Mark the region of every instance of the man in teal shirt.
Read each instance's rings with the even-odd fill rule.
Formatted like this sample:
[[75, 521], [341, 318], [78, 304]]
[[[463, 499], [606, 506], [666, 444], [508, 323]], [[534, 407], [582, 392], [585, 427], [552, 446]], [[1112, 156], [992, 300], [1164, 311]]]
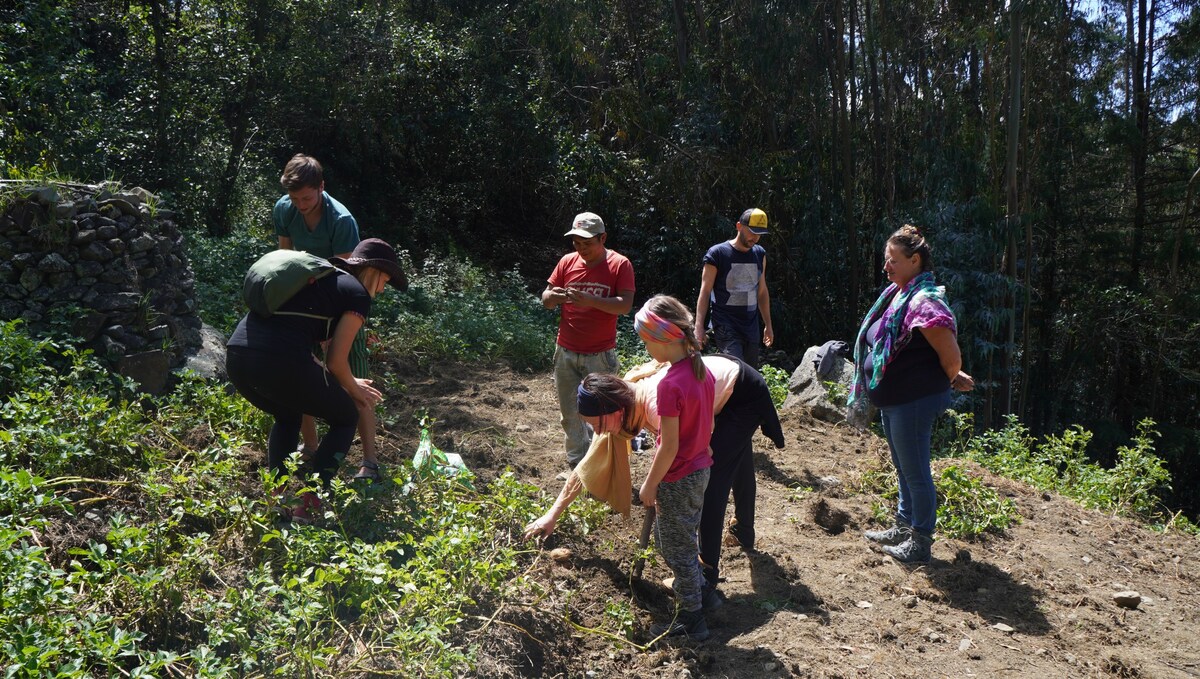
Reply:
[[357, 222], [347, 208], [324, 191], [323, 171], [317, 160], [299, 153], [287, 164], [280, 182], [287, 193], [276, 202], [272, 215], [280, 249], [292, 249], [307, 252], [325, 258], [334, 257], [347, 258], [360, 241]]
[[[307, 252], [327, 259], [331, 257], [348, 258], [360, 240], [357, 222], [347, 208], [324, 191], [323, 170], [318, 160], [303, 154], [296, 154], [287, 164], [280, 181], [286, 194], [277, 201], [272, 212], [274, 226], [280, 248]], [[378, 462], [374, 439], [376, 420], [373, 412], [361, 414], [358, 428], [363, 449], [363, 463], [356, 478], [378, 479]], [[348, 360], [354, 377], [365, 379], [369, 370], [364, 327], [355, 338]], [[302, 423], [302, 456], [315, 451], [318, 441], [315, 419], [305, 414]]]

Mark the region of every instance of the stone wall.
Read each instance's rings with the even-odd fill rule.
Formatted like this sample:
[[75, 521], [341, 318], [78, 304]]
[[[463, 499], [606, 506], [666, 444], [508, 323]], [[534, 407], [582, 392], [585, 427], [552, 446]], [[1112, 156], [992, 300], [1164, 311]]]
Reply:
[[26, 183], [0, 182], [0, 320], [20, 318], [34, 334], [49, 329], [51, 322], [64, 322], [119, 372], [136, 379], [147, 392], [161, 391], [171, 366], [177, 366], [201, 344], [201, 323], [193, 293], [193, 275], [183, 247], [183, 238], [168, 210], [156, 209], [156, 197], [141, 188], [124, 191], [113, 185], [58, 184], [37, 186]]

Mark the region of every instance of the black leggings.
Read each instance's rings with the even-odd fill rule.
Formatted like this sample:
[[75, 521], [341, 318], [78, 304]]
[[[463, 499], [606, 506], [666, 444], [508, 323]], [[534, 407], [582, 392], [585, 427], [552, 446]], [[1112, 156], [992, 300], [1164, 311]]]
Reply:
[[268, 464], [271, 470], [282, 474], [285, 461], [298, 446], [302, 416], [308, 413], [328, 423], [329, 431], [322, 439], [313, 458], [313, 466], [324, 483], [329, 482], [347, 454], [355, 433], [359, 416], [355, 403], [333, 376], [310, 357], [293, 354], [279, 354], [231, 345], [227, 350], [226, 368], [231, 382], [239, 393], [256, 407], [272, 415], [275, 420], [268, 441]]
[[734, 499], [738, 535], [743, 544], [753, 546], [754, 536], [756, 485], [752, 446], [753, 435], [774, 408], [767, 385], [757, 372], [744, 367], [726, 405], [714, 419], [714, 428], [710, 441], [713, 452], [713, 465], [705, 494], [699, 530], [699, 551], [706, 582], [715, 587], [719, 578], [719, 565], [725, 516], [731, 491]]

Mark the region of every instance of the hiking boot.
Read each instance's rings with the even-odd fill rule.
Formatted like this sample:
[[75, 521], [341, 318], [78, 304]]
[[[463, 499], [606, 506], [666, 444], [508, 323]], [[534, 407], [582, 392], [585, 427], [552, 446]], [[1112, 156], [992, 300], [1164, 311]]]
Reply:
[[930, 563], [933, 538], [910, 529], [909, 538], [897, 546], [885, 546], [881, 550], [903, 564], [925, 564]]
[[706, 613], [713, 611], [719, 608], [723, 605], [724, 601], [721, 595], [714, 587], [705, 585], [702, 589], [702, 611]]
[[679, 611], [675, 619], [666, 624], [658, 623], [653, 624], [650, 629], [650, 634], [654, 639], [663, 636], [671, 637], [686, 636], [689, 640], [702, 641], [709, 637], [709, 630], [702, 610], [689, 612]]
[[863, 535], [866, 539], [879, 544], [891, 546], [899, 545], [909, 539], [910, 534], [912, 531], [911, 526], [899, 522], [885, 530], [866, 531]]

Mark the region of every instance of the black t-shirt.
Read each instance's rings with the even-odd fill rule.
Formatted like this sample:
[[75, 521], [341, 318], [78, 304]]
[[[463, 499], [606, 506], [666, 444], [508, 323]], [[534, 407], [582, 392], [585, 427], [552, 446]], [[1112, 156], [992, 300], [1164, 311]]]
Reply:
[[[366, 319], [370, 313], [371, 299], [366, 290], [354, 276], [342, 271], [337, 271], [310, 284], [282, 305], [276, 314], [266, 318], [251, 311], [241, 320], [228, 342], [228, 346], [236, 346], [282, 354], [311, 355], [314, 344], [330, 339], [343, 313], [357, 313]], [[290, 315], [284, 312], [302, 313], [330, 319]]]
[[[939, 356], [918, 328], [913, 328], [910, 340], [900, 352], [894, 355], [886, 368], [883, 378], [876, 388], [868, 391], [869, 401], [877, 407], [901, 405], [950, 388], [950, 382], [941, 366]], [[867, 332], [868, 347], [873, 347], [880, 331], [882, 319], [872, 325]], [[868, 352], [862, 368], [868, 376], [873, 368], [872, 355]]]

